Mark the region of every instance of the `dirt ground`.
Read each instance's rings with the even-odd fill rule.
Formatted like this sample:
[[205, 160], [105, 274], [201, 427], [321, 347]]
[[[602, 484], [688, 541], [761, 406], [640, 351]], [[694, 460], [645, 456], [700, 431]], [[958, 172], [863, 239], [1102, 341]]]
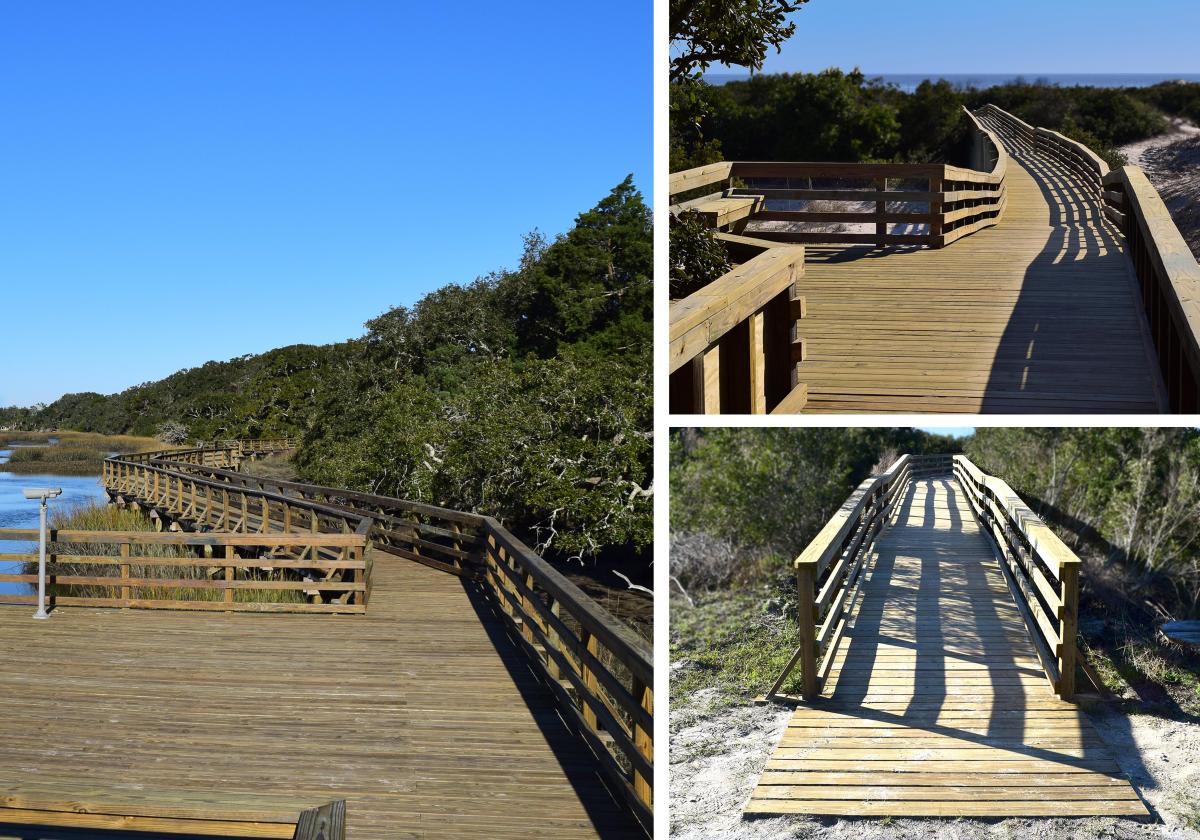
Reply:
[[1131, 164], [1139, 166], [1145, 171], [1147, 177], [1159, 192], [1171, 215], [1196, 257], [1200, 260], [1200, 127], [1186, 121], [1176, 119], [1169, 133], [1120, 148]]
[[674, 703], [671, 710], [670, 781], [671, 837], [677, 840], [766, 840], [770, 838], [802, 838], [806, 840], [1094, 840], [1200, 840], [1200, 725], [1142, 715], [1130, 716], [1100, 709], [1091, 714], [1102, 738], [1110, 744], [1124, 770], [1160, 821], [1153, 823], [1107, 818], [1048, 820], [1008, 819], [1004, 820], [840, 819], [779, 818], [743, 820], [741, 814], [760, 773], [790, 717], [790, 708], [746, 704], [714, 711], [715, 692], [699, 691], [685, 704]]

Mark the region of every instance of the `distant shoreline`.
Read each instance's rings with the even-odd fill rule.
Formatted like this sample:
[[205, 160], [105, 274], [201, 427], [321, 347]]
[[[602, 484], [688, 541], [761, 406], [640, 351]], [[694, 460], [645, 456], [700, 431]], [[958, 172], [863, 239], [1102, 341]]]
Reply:
[[[957, 87], [973, 87], [982, 89], [1010, 83], [1018, 79], [1028, 82], [1039, 82], [1066, 87], [1083, 86], [1112, 88], [1127, 87], [1148, 87], [1162, 82], [1181, 81], [1200, 83], [1200, 73], [1182, 74], [1160, 73], [1079, 73], [1075, 74], [1031, 73], [880, 73], [864, 72], [865, 77], [873, 79], [878, 78], [887, 83], [894, 84], [905, 92], [912, 92], [922, 81], [944, 79]], [[704, 80], [713, 85], [722, 85], [732, 81], [743, 81], [750, 78], [750, 72], [714, 72], [705, 74]]]

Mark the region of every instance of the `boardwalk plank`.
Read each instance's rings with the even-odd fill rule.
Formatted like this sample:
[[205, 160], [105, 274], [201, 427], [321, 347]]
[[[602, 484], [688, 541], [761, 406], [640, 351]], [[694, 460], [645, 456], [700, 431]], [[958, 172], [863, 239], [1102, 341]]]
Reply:
[[564, 725], [553, 699], [535, 678], [487, 599], [471, 594], [471, 582], [375, 552], [371, 611], [361, 616], [276, 615], [64, 609], [45, 622], [31, 622], [27, 607], [0, 606], [0, 633], [6, 652], [0, 670], [0, 822], [130, 828], [130, 815], [141, 815], [141, 827], [178, 831], [205, 818], [224, 836], [290, 836], [301, 810], [347, 800], [347, 836], [359, 840], [429, 837], [524, 838], [536, 833], [559, 837], [644, 837], [625, 807], [610, 796], [586, 747]]

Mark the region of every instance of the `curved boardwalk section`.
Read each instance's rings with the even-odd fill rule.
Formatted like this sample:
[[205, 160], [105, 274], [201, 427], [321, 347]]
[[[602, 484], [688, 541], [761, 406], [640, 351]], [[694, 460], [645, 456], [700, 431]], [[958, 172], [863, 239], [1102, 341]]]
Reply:
[[809, 246], [802, 288], [808, 304], [803, 329], [808, 355], [799, 367], [798, 380], [807, 384], [807, 412], [1157, 412], [1164, 409], [1161, 376], [1145, 321], [1134, 272], [1119, 233], [1105, 219], [1098, 199], [1078, 178], [982, 117], [981, 121], [1000, 137], [1011, 157], [1006, 179], [1007, 205], [1000, 222], [942, 249]]
[[746, 809], [748, 815], [800, 813], [820, 815], [1025, 817], [1103, 815], [1146, 817], [1147, 810], [1082, 712], [1073, 704], [1059, 700], [1045, 675], [990, 543], [981, 532], [965, 494], [954, 478], [913, 479], [898, 501], [891, 526], [880, 536], [845, 636], [833, 660], [823, 698], [797, 708]]
[[57, 610], [49, 622], [32, 622], [25, 607], [0, 607], [0, 634], [5, 652], [0, 669], [0, 822], [38, 822], [38, 812], [54, 812], [53, 822], [93, 827], [181, 830], [189, 826], [222, 835], [291, 837], [301, 810], [345, 798], [348, 836], [357, 840], [432, 837], [644, 837], [626, 808], [610, 795], [586, 746], [563, 723], [554, 699], [504, 632], [503, 617], [475, 583], [372, 549], [372, 602], [366, 615], [347, 616], [122, 610], [80, 608]]

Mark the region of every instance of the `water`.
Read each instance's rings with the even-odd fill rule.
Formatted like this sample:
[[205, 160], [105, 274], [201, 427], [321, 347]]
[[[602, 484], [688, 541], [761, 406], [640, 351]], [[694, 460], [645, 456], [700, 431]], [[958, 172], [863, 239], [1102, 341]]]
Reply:
[[[1200, 74], [1111, 73], [1107, 74], [1054, 74], [1020, 73], [944, 74], [933, 73], [911, 74], [868, 74], [867, 78], [879, 78], [887, 83], [894, 84], [905, 92], [912, 92], [922, 81], [944, 79], [957, 87], [973, 87], [982, 89], [1008, 83], [1020, 78], [1028, 83], [1039, 82], [1066, 87], [1085, 86], [1110, 88], [1119, 87], [1146, 87], [1165, 81], [1181, 80], [1200, 83]], [[717, 85], [749, 78], [750, 73], [711, 73], [704, 76], [706, 82]]]
[[[98, 476], [68, 476], [48, 474], [17, 474], [0, 470], [0, 528], [37, 528], [39, 520], [39, 503], [23, 498], [22, 487], [60, 487], [63, 495], [49, 501], [50, 512], [94, 502], [103, 503], [107, 498]], [[0, 540], [0, 553], [23, 553], [36, 550], [36, 543], [20, 542]], [[0, 581], [0, 594], [26, 593], [30, 590], [26, 584]], [[21, 573], [20, 563], [0, 561], [0, 573], [12, 574]], [[0, 450], [0, 463], [7, 460], [12, 450]]]

